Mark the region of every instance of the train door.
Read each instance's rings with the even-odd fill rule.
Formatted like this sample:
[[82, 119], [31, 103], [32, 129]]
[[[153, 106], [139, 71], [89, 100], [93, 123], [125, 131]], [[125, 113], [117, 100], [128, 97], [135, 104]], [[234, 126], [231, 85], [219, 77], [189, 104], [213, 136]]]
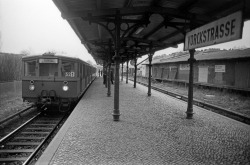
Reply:
[[157, 68], [155, 66], [153, 69], [153, 76], [151, 77], [156, 78], [157, 78]]
[[235, 65], [235, 87], [244, 88], [250, 88], [250, 66], [249, 68], [250, 62], [237, 62]]
[[163, 79], [164, 77], [164, 68], [161, 68], [161, 74], [160, 78]]
[[170, 66], [169, 69], [169, 79], [171, 80], [175, 80], [176, 79], [177, 71], [177, 66]]

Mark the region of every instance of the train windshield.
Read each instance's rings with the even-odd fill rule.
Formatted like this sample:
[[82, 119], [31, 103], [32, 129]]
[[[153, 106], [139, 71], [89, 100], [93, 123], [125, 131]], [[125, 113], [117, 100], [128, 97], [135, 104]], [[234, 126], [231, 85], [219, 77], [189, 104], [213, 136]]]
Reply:
[[45, 76], [54, 77], [58, 76], [58, 59], [39, 59], [39, 75], [41, 76]]
[[62, 77], [76, 77], [75, 70], [75, 63], [73, 62], [66, 61], [62, 61], [61, 73]]
[[26, 63], [25, 61], [25, 65], [24, 72], [25, 76], [36, 76], [36, 61], [27, 61]]

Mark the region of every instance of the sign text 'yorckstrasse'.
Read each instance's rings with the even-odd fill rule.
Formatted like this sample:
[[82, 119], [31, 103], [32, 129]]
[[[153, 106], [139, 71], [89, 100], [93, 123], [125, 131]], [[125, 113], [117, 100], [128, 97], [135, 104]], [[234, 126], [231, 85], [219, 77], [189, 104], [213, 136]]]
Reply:
[[203, 47], [234, 40], [242, 38], [242, 11], [239, 11], [234, 13], [215, 21], [195, 29], [187, 33], [185, 37], [185, 41], [184, 50], [188, 50]]

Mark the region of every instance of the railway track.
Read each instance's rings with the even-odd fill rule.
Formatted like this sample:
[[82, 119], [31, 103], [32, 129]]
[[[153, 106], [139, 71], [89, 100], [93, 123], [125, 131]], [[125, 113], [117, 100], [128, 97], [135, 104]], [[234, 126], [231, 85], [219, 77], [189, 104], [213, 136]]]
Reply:
[[52, 136], [54, 132], [63, 120], [67, 115], [65, 114], [55, 115], [51, 114], [47, 115], [40, 113], [35, 116], [22, 125], [12, 132], [0, 140], [0, 163], [5, 165], [9, 164], [13, 164], [17, 165], [21, 164], [23, 165], [28, 164], [35, 159], [36, 154], [40, 151], [42, 147], [48, 140]]
[[[193, 99], [193, 104], [200, 107], [204, 108], [204, 109], [212, 111], [225, 116], [229, 117], [233, 119], [244, 123], [250, 125], [250, 118], [239, 113], [226, 109], [223, 108], [218, 106], [207, 103], [203, 102], [205, 101], [196, 100], [198, 99]], [[178, 94], [155, 86], [153, 85], [151, 85], [151, 88], [162, 93], [169, 95], [176, 98], [187, 102], [188, 101], [188, 97], [183, 95]], [[138, 81], [136, 82], [140, 84], [148, 87], [148, 84]], [[134, 80], [130, 79], [128, 80], [132, 81]]]

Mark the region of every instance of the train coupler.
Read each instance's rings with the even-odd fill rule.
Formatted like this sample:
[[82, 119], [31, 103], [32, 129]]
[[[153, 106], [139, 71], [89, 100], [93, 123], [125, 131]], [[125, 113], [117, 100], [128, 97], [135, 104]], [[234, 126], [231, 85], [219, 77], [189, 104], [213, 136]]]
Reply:
[[61, 112], [65, 112], [69, 111], [71, 106], [71, 102], [68, 100], [66, 103], [65, 101], [60, 103], [59, 108], [60, 113]]

